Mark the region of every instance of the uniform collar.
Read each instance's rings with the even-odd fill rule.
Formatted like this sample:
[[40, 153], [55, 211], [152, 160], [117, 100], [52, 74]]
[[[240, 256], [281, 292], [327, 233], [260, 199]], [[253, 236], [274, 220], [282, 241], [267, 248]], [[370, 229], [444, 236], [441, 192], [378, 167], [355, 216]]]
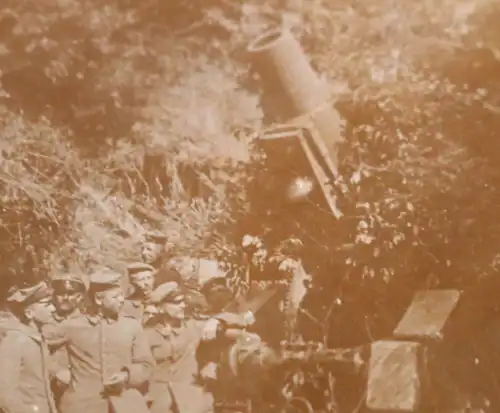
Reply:
[[79, 309], [75, 309], [74, 311], [65, 316], [60, 315], [56, 312], [53, 312], [52, 317], [53, 315], [53, 319], [57, 322], [61, 322], [65, 320], [75, 318], [81, 314], [80, 310]]
[[92, 325], [96, 325], [102, 322], [109, 324], [112, 324], [119, 320], [119, 316], [118, 314], [115, 318], [109, 317], [104, 317], [100, 315], [96, 314], [92, 314], [94, 315], [88, 315], [86, 316], [89, 321]]
[[131, 294], [128, 295], [127, 300], [131, 302], [133, 306], [137, 308], [143, 305], [145, 298], [134, 290]]

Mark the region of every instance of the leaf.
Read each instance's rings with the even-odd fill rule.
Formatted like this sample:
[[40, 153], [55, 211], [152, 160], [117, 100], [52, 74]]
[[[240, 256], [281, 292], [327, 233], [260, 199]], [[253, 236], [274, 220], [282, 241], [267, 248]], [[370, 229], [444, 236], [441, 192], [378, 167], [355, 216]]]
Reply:
[[361, 180], [361, 178], [362, 176], [360, 171], [356, 171], [351, 177], [350, 182], [353, 184], [358, 184]]
[[358, 244], [367, 244], [365, 245], [371, 244], [373, 243], [375, 239], [374, 237], [367, 234], [361, 233], [363, 234], [358, 234], [357, 233], [355, 242]]

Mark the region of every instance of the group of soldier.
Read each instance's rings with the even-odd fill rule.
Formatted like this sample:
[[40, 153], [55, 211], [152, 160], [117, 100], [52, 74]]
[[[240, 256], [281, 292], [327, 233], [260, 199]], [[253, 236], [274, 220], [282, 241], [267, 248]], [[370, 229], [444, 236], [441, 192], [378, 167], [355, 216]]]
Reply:
[[[42, 282], [36, 285], [11, 291], [8, 302], [13, 317], [0, 344], [0, 409], [7, 413], [124, 413], [129, 411], [159, 413], [203, 413], [217, 410], [217, 385], [221, 368], [222, 355], [231, 345], [233, 358], [242, 354], [255, 354], [260, 361], [265, 347], [256, 335], [245, 330], [256, 321], [251, 311], [225, 311], [232, 297], [222, 279], [211, 280], [201, 287], [189, 282], [163, 258], [165, 236], [155, 233], [142, 246], [141, 261], [128, 266], [126, 275], [104, 267], [89, 274], [88, 281], [74, 274], [60, 274], [52, 277], [50, 283]], [[127, 295], [123, 284], [126, 278], [132, 291]], [[245, 351], [234, 351], [236, 345]]]

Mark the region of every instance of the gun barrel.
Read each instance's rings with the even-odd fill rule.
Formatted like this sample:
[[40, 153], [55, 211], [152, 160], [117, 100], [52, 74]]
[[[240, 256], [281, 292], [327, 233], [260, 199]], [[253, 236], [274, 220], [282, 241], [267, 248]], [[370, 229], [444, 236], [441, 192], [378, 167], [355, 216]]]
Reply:
[[283, 360], [294, 361], [308, 363], [317, 363], [321, 364], [338, 363], [352, 365], [359, 367], [365, 363], [363, 355], [362, 347], [325, 349], [321, 347], [321, 345], [312, 343], [302, 344], [295, 344], [282, 344], [282, 349], [281, 353]]

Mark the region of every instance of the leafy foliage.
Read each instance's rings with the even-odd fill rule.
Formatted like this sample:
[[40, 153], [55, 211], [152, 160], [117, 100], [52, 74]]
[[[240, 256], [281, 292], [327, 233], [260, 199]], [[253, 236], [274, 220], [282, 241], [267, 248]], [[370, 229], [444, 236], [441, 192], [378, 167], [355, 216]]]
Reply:
[[[470, 173], [488, 180], [495, 179], [485, 160], [470, 151], [471, 139], [463, 133], [457, 137], [457, 117], [473, 111], [489, 112], [496, 107], [496, 96], [486, 89], [447, 79], [446, 62], [461, 53], [475, 49], [490, 50], [495, 55], [497, 45], [485, 17], [496, 11], [490, 1], [422, 2], [411, 6], [390, 0], [369, 4], [356, 2], [336, 7], [323, 2], [279, 1], [241, 5], [217, 0], [198, 7], [180, 2], [144, 2], [138, 5], [128, 2], [80, 1], [38, 2], [36, 7], [13, 1], [2, 11], [4, 102], [10, 110], [24, 110], [15, 122], [25, 124], [15, 133], [19, 141], [29, 130], [42, 134], [53, 133], [48, 148], [37, 147], [35, 151], [65, 161], [64, 192], [46, 178], [35, 191], [46, 192], [33, 210], [55, 222], [54, 205], [75, 205], [75, 191], [80, 191], [82, 182], [105, 199], [111, 193], [139, 203], [152, 191], [141, 191], [143, 152], [168, 153], [168, 160], [162, 161], [174, 193], [168, 201], [168, 210], [173, 212], [172, 203], [189, 212], [190, 220], [208, 221], [216, 216], [239, 216], [224, 209], [224, 204], [244, 213], [242, 185], [247, 182], [240, 165], [253, 159], [248, 147], [249, 131], [258, 130], [263, 119], [254, 90], [245, 90], [248, 69], [243, 51], [248, 40], [269, 25], [281, 20], [298, 35], [319, 71], [328, 78], [348, 126], [342, 173], [337, 185], [345, 218], [325, 226], [321, 220], [312, 226], [336, 229], [311, 232], [305, 228], [291, 231], [312, 246], [306, 255], [320, 261], [342, 262], [359, 275], [388, 277], [411, 265], [400, 252], [429, 243], [426, 237], [446, 239], [451, 213], [441, 206], [436, 212], [434, 196], [454, 208]], [[189, 208], [179, 175], [187, 165], [211, 187], [212, 197], [203, 207]], [[205, 238], [209, 230], [202, 229], [181, 251]], [[40, 197], [39, 193], [26, 194], [27, 205]], [[11, 183], [29, 191], [29, 185], [18, 185], [21, 175]], [[119, 177], [121, 194], [117, 194], [114, 179]], [[484, 186], [480, 179], [472, 180], [477, 188]], [[14, 115], [8, 115], [5, 124], [13, 123]], [[51, 121], [39, 124], [40, 115]], [[50, 198], [52, 189], [61, 199]], [[67, 225], [76, 216], [73, 208]], [[234, 238], [245, 235], [234, 230]], [[450, 258], [438, 257], [442, 264]]]

